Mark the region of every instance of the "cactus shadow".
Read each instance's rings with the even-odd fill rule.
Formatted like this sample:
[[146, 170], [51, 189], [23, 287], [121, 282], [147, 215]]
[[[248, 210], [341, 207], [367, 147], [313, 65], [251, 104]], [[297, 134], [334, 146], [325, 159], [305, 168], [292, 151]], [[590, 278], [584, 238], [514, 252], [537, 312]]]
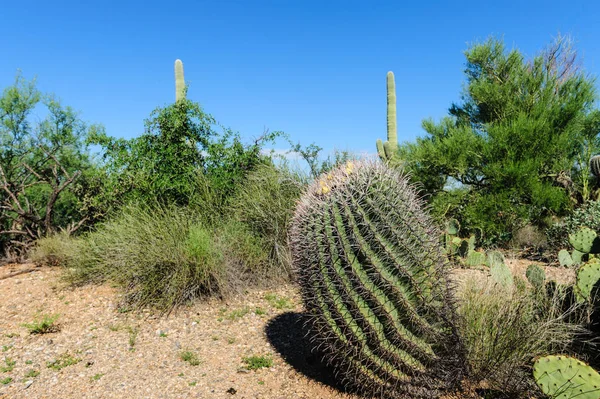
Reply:
[[306, 314], [295, 312], [287, 312], [277, 316], [269, 321], [265, 328], [266, 336], [269, 342], [285, 361], [298, 372], [311, 379], [327, 386], [339, 392], [348, 392], [345, 388], [336, 381], [333, 369], [322, 362], [319, 355], [311, 351], [312, 346], [307, 336], [308, 331], [305, 326]]

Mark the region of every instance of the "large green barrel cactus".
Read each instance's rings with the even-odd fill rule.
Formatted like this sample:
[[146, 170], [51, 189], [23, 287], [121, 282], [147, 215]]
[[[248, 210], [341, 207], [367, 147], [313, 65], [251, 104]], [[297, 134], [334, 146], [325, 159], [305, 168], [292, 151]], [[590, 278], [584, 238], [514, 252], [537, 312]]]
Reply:
[[346, 164], [315, 182], [302, 197], [295, 212], [290, 234], [294, 266], [298, 276], [304, 301], [309, 315], [313, 342], [346, 383], [366, 393], [384, 397], [395, 397], [408, 394], [412, 397], [432, 397], [460, 383], [465, 373], [464, 351], [457, 332], [453, 297], [448, 276], [449, 267], [439, 240], [440, 232], [424, 210], [424, 204], [405, 177], [382, 163], [366, 161]]

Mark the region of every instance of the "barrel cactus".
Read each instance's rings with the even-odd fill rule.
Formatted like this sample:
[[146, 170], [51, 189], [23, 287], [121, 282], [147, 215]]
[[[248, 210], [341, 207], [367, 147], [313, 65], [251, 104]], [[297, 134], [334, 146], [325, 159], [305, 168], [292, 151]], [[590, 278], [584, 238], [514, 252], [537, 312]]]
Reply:
[[365, 393], [385, 397], [411, 396], [431, 398], [461, 382], [466, 371], [465, 352], [458, 334], [453, 294], [448, 277], [449, 266], [439, 239], [440, 232], [424, 210], [424, 204], [402, 174], [379, 162], [362, 161], [344, 165], [318, 180], [305, 193], [297, 206], [290, 231], [290, 240], [294, 263], [308, 315], [313, 342], [345, 383]]
[[592, 173], [595, 177], [600, 178], [600, 155], [596, 155], [590, 158], [590, 169]]

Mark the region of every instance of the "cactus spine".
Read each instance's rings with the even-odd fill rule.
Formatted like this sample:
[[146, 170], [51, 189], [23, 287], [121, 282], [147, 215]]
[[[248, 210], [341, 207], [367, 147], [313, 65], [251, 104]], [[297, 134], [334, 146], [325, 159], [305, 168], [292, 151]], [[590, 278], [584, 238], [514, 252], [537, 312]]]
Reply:
[[393, 71], [388, 72], [386, 77], [387, 89], [387, 140], [384, 144], [379, 138], [376, 144], [379, 157], [383, 160], [388, 162], [395, 158], [398, 147], [397, 128], [396, 98], [395, 81]]
[[181, 60], [177, 59], [175, 62], [175, 78], [176, 102], [180, 100], [185, 98], [186, 94], [186, 90], [184, 78], [183, 64]]
[[340, 167], [312, 185], [301, 199], [294, 215], [290, 235], [294, 267], [297, 272], [304, 302], [309, 316], [313, 343], [336, 369], [345, 383], [367, 394], [385, 397], [396, 397], [407, 394], [416, 397], [431, 398], [460, 382], [465, 371], [464, 351], [456, 328], [453, 294], [449, 287], [449, 266], [438, 238], [440, 233], [430, 218], [422, 209], [424, 205], [405, 177], [382, 163], [362, 161]]
[[570, 398], [587, 399], [598, 399], [600, 396], [600, 374], [587, 364], [575, 358], [567, 356], [546, 356], [537, 359], [534, 364], [533, 372], [535, 380], [542, 391], [552, 399], [566, 399]]

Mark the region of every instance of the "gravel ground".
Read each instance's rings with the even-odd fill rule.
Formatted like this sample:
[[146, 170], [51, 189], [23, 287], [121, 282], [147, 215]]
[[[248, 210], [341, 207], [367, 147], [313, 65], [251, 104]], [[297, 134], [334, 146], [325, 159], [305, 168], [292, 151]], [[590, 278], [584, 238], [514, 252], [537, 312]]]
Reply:
[[[331, 372], [323, 368], [306, 349], [301, 322], [301, 308], [296, 290], [288, 285], [272, 291], [252, 291], [237, 299], [199, 303], [171, 314], [168, 318], [158, 318], [149, 313], [134, 313], [118, 307], [118, 293], [110, 286], [90, 286], [74, 289], [60, 288], [58, 269], [35, 268], [31, 265], [11, 265], [0, 268], [0, 398], [267, 398], [280, 399], [303, 398], [354, 398], [333, 388]], [[45, 334], [31, 334], [23, 324], [31, 323], [43, 315], [57, 315], [58, 331]], [[259, 356], [272, 360], [272, 366], [254, 371], [248, 370], [243, 357]], [[77, 362], [58, 371], [47, 366], [58, 359]], [[181, 352], [192, 352], [200, 362], [197, 366], [181, 360]], [[36, 271], [2, 279], [5, 275], [32, 268]]]
[[[63, 288], [59, 279], [60, 269], [37, 268], [32, 265], [9, 265], [0, 267], [0, 398], [252, 398], [293, 399], [357, 398], [336, 388], [331, 371], [323, 367], [308, 350], [301, 321], [302, 309], [297, 291], [292, 285], [269, 291], [252, 290], [242, 297], [224, 301], [213, 300], [195, 304], [161, 319], [150, 313], [131, 312], [119, 307], [119, 294], [108, 285], [77, 288]], [[44, 315], [56, 317], [56, 331], [44, 334], [31, 334], [25, 324], [40, 320]], [[272, 366], [249, 371], [243, 359], [252, 355], [272, 360]], [[458, 269], [454, 274], [457, 281], [466, 282], [471, 277], [486, 279], [487, 271]], [[547, 268], [547, 274], [558, 281], [573, 280], [573, 274], [565, 269]], [[507, 260], [514, 273], [523, 275], [529, 261]], [[182, 352], [190, 352], [200, 363], [193, 365], [181, 359]], [[73, 362], [58, 371], [58, 366]]]

